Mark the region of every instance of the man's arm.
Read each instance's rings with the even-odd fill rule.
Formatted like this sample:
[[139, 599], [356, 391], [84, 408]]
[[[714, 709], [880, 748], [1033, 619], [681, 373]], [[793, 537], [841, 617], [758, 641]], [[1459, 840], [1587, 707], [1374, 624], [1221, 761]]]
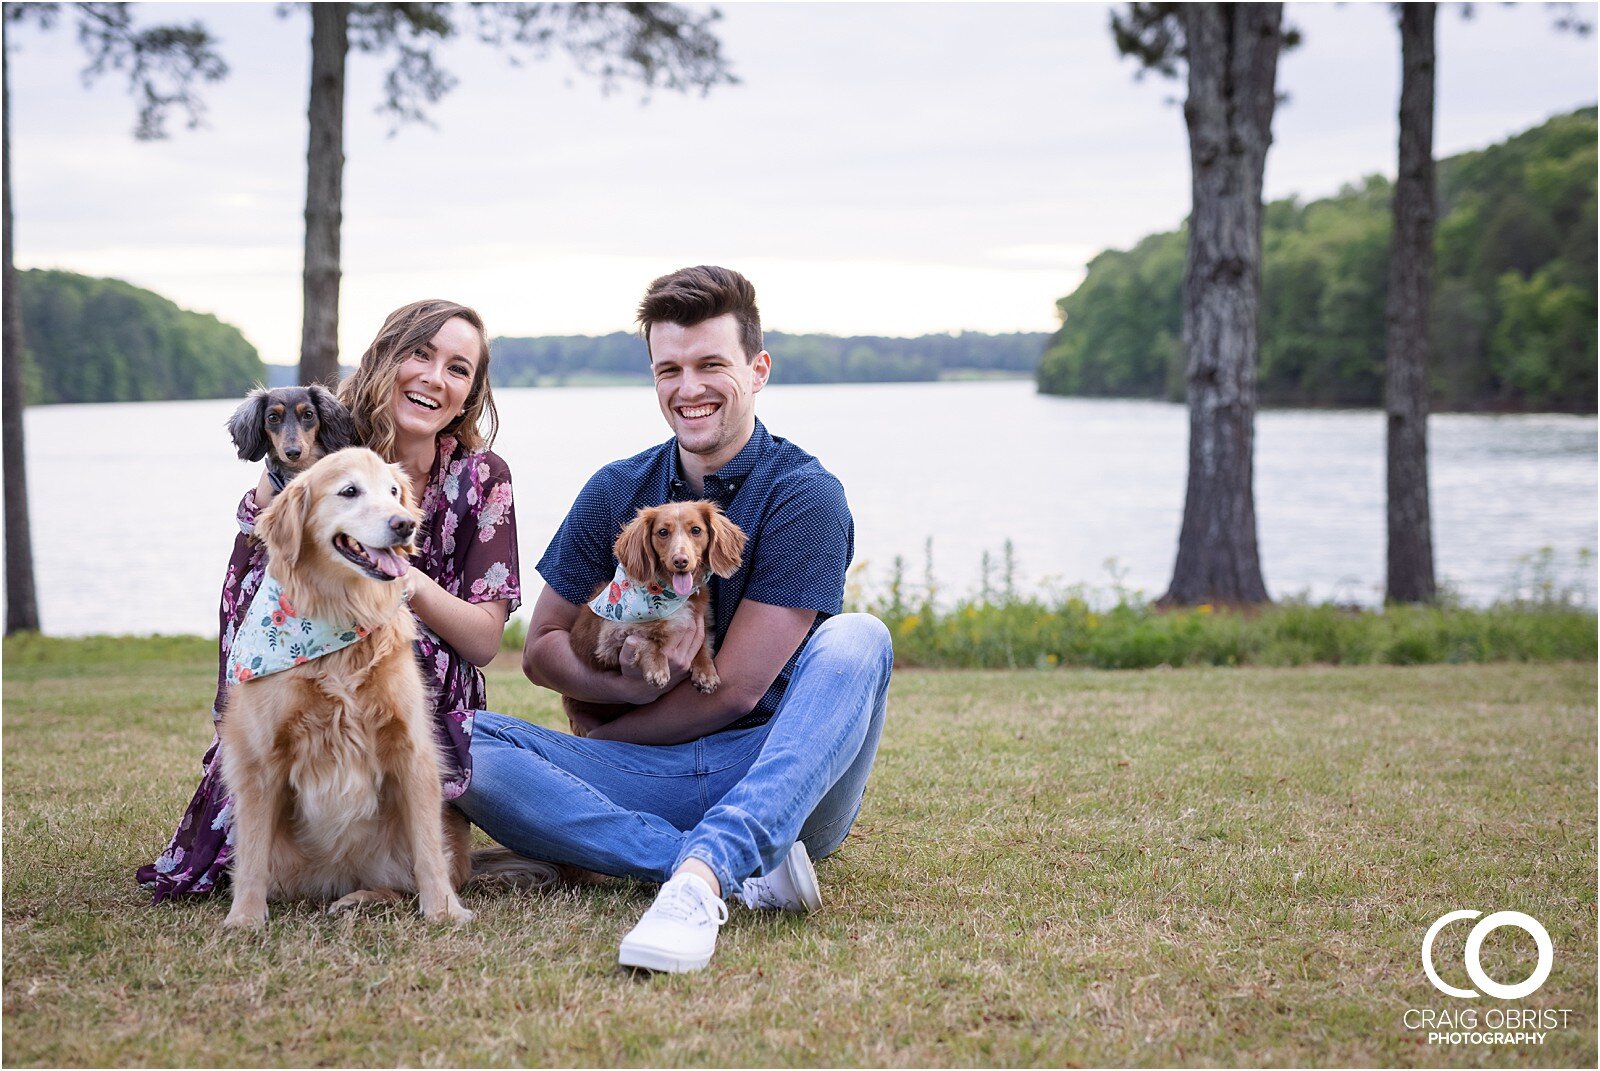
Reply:
[[[587, 607], [570, 603], [547, 585], [541, 592], [534, 607], [523, 651], [522, 666], [525, 676], [535, 684], [572, 698], [592, 703], [637, 705], [651, 703], [663, 691], [637, 677], [596, 670], [572, 651], [570, 633], [579, 613], [591, 612]], [[686, 668], [668, 683], [669, 688], [688, 675]]]
[[753, 709], [804, 640], [816, 615], [816, 611], [772, 606], [745, 599], [738, 608], [715, 660], [721, 684], [715, 694], [703, 695], [686, 682], [690, 649], [672, 660], [674, 675], [664, 690], [633, 675], [596, 671], [571, 650], [570, 630], [578, 614], [589, 610], [568, 602], [547, 586], [536, 601], [523, 654], [523, 672], [533, 683], [590, 703], [631, 705], [639, 708], [608, 723], [590, 727], [592, 737], [655, 744], [670, 744], [696, 739], [735, 721]]
[[661, 697], [609, 722], [592, 727], [590, 737], [660, 745], [680, 743], [697, 739], [720, 729], [752, 711], [806, 637], [817, 614], [814, 610], [774, 606], [745, 599], [740, 603], [714, 661], [722, 684], [710, 695], [700, 693], [687, 681], [675, 681]]

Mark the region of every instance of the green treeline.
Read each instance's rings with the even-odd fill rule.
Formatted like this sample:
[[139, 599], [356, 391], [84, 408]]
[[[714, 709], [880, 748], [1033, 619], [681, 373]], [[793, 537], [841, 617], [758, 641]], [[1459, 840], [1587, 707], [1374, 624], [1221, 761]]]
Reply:
[[[774, 360], [772, 382], [781, 384], [928, 381], [966, 376], [1032, 374], [1048, 335], [1040, 333], [929, 335], [913, 338], [866, 336], [844, 337], [766, 331], [765, 343]], [[617, 332], [597, 337], [496, 338], [492, 344], [491, 380], [496, 387], [543, 386], [613, 380], [648, 381], [649, 360], [644, 343], [636, 334]]]
[[[1430, 362], [1433, 402], [1441, 409], [1596, 411], [1596, 206], [1597, 120], [1593, 107], [1560, 117], [1487, 149], [1445, 159], [1438, 164], [1439, 208]], [[1266, 206], [1259, 379], [1260, 400], [1266, 404], [1376, 406], [1382, 402], [1385, 297], [1391, 217], [1391, 183], [1375, 175], [1331, 198], [1300, 205], [1294, 198]], [[1105, 251], [1092, 260], [1084, 283], [1057, 304], [1065, 320], [1041, 359], [1037, 380], [1042, 393], [1183, 399], [1185, 384], [1179, 343], [1186, 231], [1150, 235], [1129, 251]]]
[[120, 280], [92, 278], [62, 271], [30, 270], [17, 273], [27, 364], [27, 398], [28, 404], [214, 398], [241, 395], [264, 376], [263, 364], [255, 348], [235, 328], [210, 315], [183, 310], [169, 300]]

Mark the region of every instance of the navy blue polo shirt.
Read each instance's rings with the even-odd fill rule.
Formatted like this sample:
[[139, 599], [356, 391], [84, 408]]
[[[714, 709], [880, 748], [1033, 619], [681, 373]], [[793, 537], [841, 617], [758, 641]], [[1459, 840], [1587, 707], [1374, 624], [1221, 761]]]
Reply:
[[[577, 606], [589, 602], [598, 586], [614, 574], [613, 543], [623, 527], [641, 508], [702, 497], [715, 501], [747, 537], [743, 562], [732, 578], [712, 578], [709, 587], [713, 648], [725, 636], [742, 598], [770, 605], [818, 611], [806, 641], [825, 618], [841, 612], [846, 573], [853, 554], [854, 524], [841, 483], [812, 456], [786, 440], [771, 435], [758, 419], [749, 442], [726, 466], [705, 478], [703, 495], [697, 497], [681, 471], [676, 438], [600, 469], [584, 486], [539, 563], [537, 570], [556, 593]], [[773, 716], [793, 674], [803, 642], [756, 706], [726, 729], [739, 729], [763, 724]]]

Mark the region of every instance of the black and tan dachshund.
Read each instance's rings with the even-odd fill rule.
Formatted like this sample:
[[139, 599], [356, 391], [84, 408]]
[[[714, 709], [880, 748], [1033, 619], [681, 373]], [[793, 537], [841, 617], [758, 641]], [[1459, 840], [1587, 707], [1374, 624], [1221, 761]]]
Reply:
[[355, 427], [347, 410], [324, 386], [300, 386], [252, 390], [230, 419], [228, 427], [241, 459], [255, 461], [266, 457], [269, 478], [280, 492], [287, 482], [327, 454], [355, 444]]

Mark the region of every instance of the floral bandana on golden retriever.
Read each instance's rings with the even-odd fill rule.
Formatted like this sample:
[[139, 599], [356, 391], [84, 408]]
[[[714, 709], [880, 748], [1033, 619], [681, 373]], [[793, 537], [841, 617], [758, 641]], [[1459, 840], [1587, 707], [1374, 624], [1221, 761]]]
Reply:
[[242, 620], [229, 655], [227, 678], [230, 683], [239, 683], [296, 666], [349, 646], [366, 637], [369, 629], [359, 624], [336, 626], [325, 621], [299, 616], [283, 595], [280, 583], [268, 572]]

